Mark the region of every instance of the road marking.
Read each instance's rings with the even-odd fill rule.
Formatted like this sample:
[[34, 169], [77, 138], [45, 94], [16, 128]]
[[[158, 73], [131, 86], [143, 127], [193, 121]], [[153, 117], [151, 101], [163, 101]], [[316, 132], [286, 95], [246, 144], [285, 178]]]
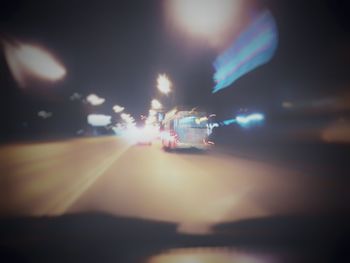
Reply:
[[79, 199], [81, 195], [89, 189], [112, 165], [115, 161], [121, 157], [131, 146], [127, 145], [121, 150], [105, 160], [93, 170], [89, 172], [86, 176], [72, 187], [65, 192], [65, 196], [56, 201], [57, 205], [53, 209], [49, 209], [45, 214], [52, 214], [56, 215], [59, 214], [63, 214]]

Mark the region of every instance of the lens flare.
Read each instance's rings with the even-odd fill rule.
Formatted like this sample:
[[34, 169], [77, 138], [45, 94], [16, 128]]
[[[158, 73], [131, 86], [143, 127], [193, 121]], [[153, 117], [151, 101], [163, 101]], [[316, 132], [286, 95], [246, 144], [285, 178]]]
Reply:
[[63, 65], [59, 63], [57, 59], [48, 51], [40, 46], [21, 43], [11, 44], [13, 43], [4, 42], [4, 48], [5, 58], [8, 64], [10, 70], [17, 83], [22, 87], [29, 85], [31, 80], [36, 79], [53, 82], [60, 80], [64, 78], [66, 74], [66, 70]]
[[226, 34], [235, 30], [241, 18], [242, 5], [243, 1], [239, 0], [170, 0], [165, 2], [165, 10], [166, 16], [174, 27], [186, 33], [199, 39], [207, 40], [210, 44], [216, 44], [216, 42], [226, 38]]
[[272, 14], [267, 9], [257, 15], [255, 19], [251, 23], [238, 37], [233, 43], [231, 47], [218, 56], [214, 63], [214, 67], [217, 71], [214, 75], [214, 80], [216, 84], [212, 92], [214, 93], [229, 86], [238, 79], [249, 72], [262, 65], [265, 64], [271, 60], [277, 48], [277, 28]]

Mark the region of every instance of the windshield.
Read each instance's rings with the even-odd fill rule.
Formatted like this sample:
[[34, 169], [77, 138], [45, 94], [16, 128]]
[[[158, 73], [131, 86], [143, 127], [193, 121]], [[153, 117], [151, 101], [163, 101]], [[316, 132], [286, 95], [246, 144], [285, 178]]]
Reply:
[[[20, 246], [26, 247], [21, 255], [31, 252], [36, 262], [40, 262], [39, 248], [34, 244], [62, 245], [66, 250], [62, 255], [74, 254], [63, 240], [84, 244], [85, 251], [92, 253], [84, 233], [93, 234], [91, 240], [109, 239], [103, 248], [109, 256], [116, 252], [111, 244], [134, 244], [134, 239], [154, 245], [147, 256], [151, 262], [173, 261], [152, 255], [174, 250], [181, 260], [190, 262], [182, 248], [217, 247], [221, 252], [212, 256], [212, 261], [243, 256], [237, 251], [222, 253], [220, 249], [246, 247], [268, 243], [273, 251], [280, 251], [277, 244], [285, 244], [289, 254], [298, 249], [292, 240], [311, 241], [312, 231], [319, 233], [324, 254], [333, 255], [345, 231], [341, 222], [347, 216], [349, 192], [348, 158], [350, 151], [350, 34], [348, 1], [225, 0], [71, 1], [3, 0], [0, 10], [0, 224], [13, 229], [0, 241], [12, 257]], [[76, 236], [70, 240], [70, 229], [75, 229]], [[117, 232], [104, 232], [107, 225]], [[196, 261], [205, 262], [201, 252]], [[123, 224], [125, 217], [135, 223]], [[46, 242], [46, 234], [54, 241]], [[145, 237], [155, 237], [155, 243]], [[330, 217], [332, 224], [325, 223]]]

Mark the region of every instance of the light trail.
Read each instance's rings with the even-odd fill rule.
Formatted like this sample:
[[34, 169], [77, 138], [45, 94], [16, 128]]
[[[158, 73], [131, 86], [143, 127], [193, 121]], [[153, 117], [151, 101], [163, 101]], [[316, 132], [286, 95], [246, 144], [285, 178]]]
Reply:
[[214, 67], [216, 71], [214, 75], [214, 80], [216, 84], [212, 92], [214, 93], [222, 89], [227, 87], [244, 75], [258, 67], [270, 61], [275, 53], [278, 44], [277, 33], [277, 28], [272, 14], [267, 9], [257, 15], [255, 19], [251, 23], [246, 30], [242, 32], [229, 48], [217, 57], [214, 63]]

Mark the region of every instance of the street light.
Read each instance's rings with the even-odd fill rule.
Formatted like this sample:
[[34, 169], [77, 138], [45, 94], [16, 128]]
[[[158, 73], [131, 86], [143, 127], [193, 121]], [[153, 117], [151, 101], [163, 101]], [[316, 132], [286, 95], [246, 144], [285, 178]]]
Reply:
[[115, 113], [119, 113], [123, 112], [125, 108], [119, 105], [115, 105], [114, 107], [113, 105], [113, 111], [114, 109]]
[[230, 38], [232, 33], [236, 31], [242, 20], [242, 13], [245, 1], [241, 0], [170, 0], [164, 1], [166, 16], [169, 20], [169, 22], [179, 29], [192, 36], [199, 37], [200, 39], [207, 40], [215, 46]]
[[157, 110], [158, 110], [162, 109], [162, 105], [158, 100], [154, 99], [151, 101], [151, 105], [152, 109]]
[[157, 79], [157, 86], [158, 90], [162, 93], [167, 94], [171, 91], [171, 85], [172, 85], [170, 80], [169, 79], [166, 75], [167, 74], [160, 74]]
[[[37, 45], [33, 45], [20, 42], [11, 43], [7, 42], [3, 42], [4, 52], [5, 58], [8, 64], [10, 71], [18, 84], [22, 87], [25, 87], [32, 78], [34, 77], [41, 80], [52, 82], [54, 82], [62, 79], [66, 76], [67, 72], [65, 68], [49, 51], [44, 48]], [[0, 48], [1, 46], [1, 39], [0, 41]]]

